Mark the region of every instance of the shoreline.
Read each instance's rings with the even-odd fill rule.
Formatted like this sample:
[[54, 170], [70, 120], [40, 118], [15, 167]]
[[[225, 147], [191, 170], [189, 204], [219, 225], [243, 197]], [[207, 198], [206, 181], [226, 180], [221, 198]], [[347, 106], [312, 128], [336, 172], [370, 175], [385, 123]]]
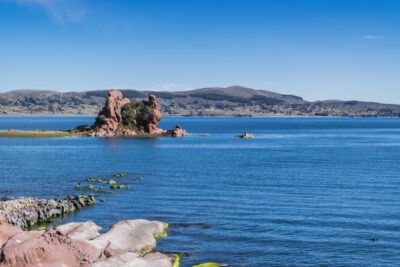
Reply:
[[[156, 252], [157, 240], [168, 236], [170, 225], [166, 222], [143, 219], [127, 219], [118, 221], [105, 231], [102, 227], [90, 220], [82, 222], [71, 222], [53, 226], [48, 225], [52, 218], [58, 217], [62, 218], [68, 213], [77, 211], [86, 206], [91, 206], [95, 203], [94, 198], [75, 198], [68, 200], [39, 199], [27, 197], [21, 197], [16, 199], [0, 200], [0, 255], [0, 267], [29, 266], [52, 266], [111, 267], [119, 265], [125, 266], [152, 267], [179, 267], [181, 260], [181, 256], [187, 256], [187, 252]], [[227, 265], [216, 262], [203, 262], [192, 266], [195, 267], [218, 267]], [[44, 220], [37, 219], [43, 215]]]
[[163, 222], [140, 219], [133, 220], [123, 220], [113, 224], [105, 233], [100, 233], [103, 228], [91, 221], [81, 222], [73, 222], [61, 225], [54, 228], [25, 231], [18, 227], [10, 224], [0, 224], [0, 252], [2, 256], [0, 260], [0, 266], [4, 267], [21, 266], [57, 266], [108, 267], [121, 265], [126, 266], [171, 267], [179, 267], [181, 257], [177, 254], [166, 254], [155, 251], [157, 244], [157, 239], [166, 237], [169, 225]]
[[[343, 116], [337, 115], [339, 116], [333, 115], [327, 116], [305, 115], [200, 115], [163, 115], [163, 118], [186, 118], [184, 117], [193, 118], [347, 118], [351, 119], [356, 118], [362, 119], [381, 118], [390, 118], [394, 119], [396, 118], [400, 118], [399, 116]], [[42, 118], [40, 117], [55, 118], [59, 117], [62, 118], [71, 118], [75, 117], [84, 118], [96, 118], [97, 115], [92, 115], [88, 114], [84, 115], [80, 114], [0, 114], [0, 118], [4, 117], [13, 118], [11, 117], [20, 118], [25, 118], [23, 117], [30, 118], [35, 117]]]

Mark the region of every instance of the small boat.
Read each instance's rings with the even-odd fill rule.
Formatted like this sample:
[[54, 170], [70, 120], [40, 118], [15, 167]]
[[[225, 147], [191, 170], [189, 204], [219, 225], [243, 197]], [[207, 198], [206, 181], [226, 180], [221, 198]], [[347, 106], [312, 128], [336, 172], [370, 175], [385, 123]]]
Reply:
[[245, 139], [250, 139], [255, 137], [255, 135], [245, 132], [246, 133], [240, 134], [238, 134], [234, 137], [238, 138]]
[[203, 133], [205, 134], [200, 134], [201, 137], [209, 137], [209, 134], [207, 133]]

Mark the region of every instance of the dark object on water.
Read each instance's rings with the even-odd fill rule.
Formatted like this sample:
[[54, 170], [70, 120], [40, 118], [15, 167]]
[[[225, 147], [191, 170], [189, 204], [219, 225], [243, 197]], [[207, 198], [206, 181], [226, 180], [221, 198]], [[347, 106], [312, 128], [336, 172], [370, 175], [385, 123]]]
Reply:
[[255, 137], [254, 135], [246, 132], [242, 134], [238, 134], [234, 137], [238, 138], [245, 139], [250, 139]]

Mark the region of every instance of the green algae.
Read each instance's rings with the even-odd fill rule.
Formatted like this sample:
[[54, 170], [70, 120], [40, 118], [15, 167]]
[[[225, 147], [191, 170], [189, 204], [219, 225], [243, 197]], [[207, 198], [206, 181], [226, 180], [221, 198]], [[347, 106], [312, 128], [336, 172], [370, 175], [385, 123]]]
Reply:
[[193, 267], [220, 267], [221, 265], [219, 263], [215, 262], [205, 262], [207, 263], [196, 264], [198, 265], [193, 265]]
[[161, 238], [167, 237], [167, 232], [169, 228], [169, 224], [165, 222], [161, 223], [163, 224], [163, 231], [160, 233], [158, 233], [154, 234], [154, 236], [156, 239]]
[[175, 259], [174, 260], [173, 266], [171, 267], [179, 267], [180, 265], [180, 256], [177, 254], [172, 254], [171, 257], [172, 255]]
[[144, 255], [149, 253], [153, 251], [154, 249], [154, 247], [144, 247], [146, 248], [142, 248], [139, 252], [140, 254]]
[[92, 191], [98, 191], [99, 189], [92, 185], [89, 185], [87, 188], [87, 190]]

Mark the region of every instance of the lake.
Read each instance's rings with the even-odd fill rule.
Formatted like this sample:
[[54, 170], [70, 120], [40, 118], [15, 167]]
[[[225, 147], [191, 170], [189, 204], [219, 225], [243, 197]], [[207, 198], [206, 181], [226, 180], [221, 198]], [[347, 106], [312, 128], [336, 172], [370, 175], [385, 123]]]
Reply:
[[[168, 129], [178, 123], [194, 135], [183, 138], [136, 139], [132, 138], [110, 139], [83, 137], [38, 139], [0, 138], [0, 197], [29, 196], [49, 198], [76, 193], [74, 186], [90, 177], [101, 178], [120, 172], [127, 172], [131, 176], [123, 178], [130, 188], [106, 197], [106, 201], [65, 217], [62, 222], [91, 220], [106, 228], [121, 219], [145, 218], [172, 223], [168, 237], [160, 240], [157, 250], [161, 252], [190, 252], [189, 256], [182, 258], [182, 267], [206, 261], [216, 261], [233, 266], [303, 266], [316, 265], [339, 266], [397, 266], [400, 261], [400, 119], [357, 118], [278, 118], [168, 117], [162, 119], [161, 128]], [[5, 117], [0, 117], [0, 129], [69, 129], [80, 124], [91, 124], [94, 119], [86, 117]], [[254, 140], [235, 139], [233, 135], [246, 131], [256, 135]], [[201, 137], [202, 133], [208, 133], [209, 137]]]

